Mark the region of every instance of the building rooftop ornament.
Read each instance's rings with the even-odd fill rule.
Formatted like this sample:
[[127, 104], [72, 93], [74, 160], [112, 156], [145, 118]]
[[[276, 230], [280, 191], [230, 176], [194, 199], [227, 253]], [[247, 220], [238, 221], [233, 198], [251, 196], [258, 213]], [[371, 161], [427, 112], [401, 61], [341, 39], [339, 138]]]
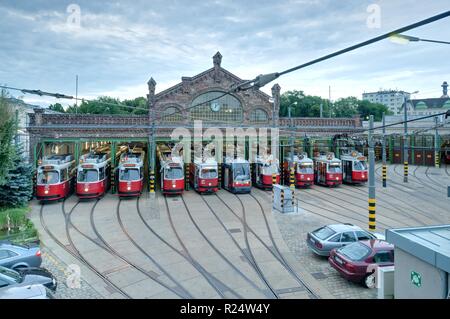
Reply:
[[220, 52], [218, 51], [213, 57], [213, 63], [215, 68], [219, 67], [221, 66], [222, 56]]
[[150, 96], [154, 96], [155, 92], [156, 82], [153, 78], [152, 76], [147, 83], [148, 85], [149, 94]]
[[443, 96], [442, 94], [441, 98], [449, 98], [448, 93], [448, 85], [446, 81], [444, 81], [441, 87], [443, 88]]

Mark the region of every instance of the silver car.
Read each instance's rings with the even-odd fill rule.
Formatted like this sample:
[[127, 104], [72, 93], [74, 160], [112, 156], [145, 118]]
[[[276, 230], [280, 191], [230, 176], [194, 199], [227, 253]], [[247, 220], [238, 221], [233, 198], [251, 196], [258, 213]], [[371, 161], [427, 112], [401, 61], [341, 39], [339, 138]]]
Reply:
[[379, 239], [383, 240], [385, 239], [384, 235], [376, 233], [370, 233], [355, 225], [346, 223], [347, 224], [334, 224], [325, 226], [317, 229], [307, 234], [307, 245], [315, 254], [322, 256], [329, 256], [331, 249], [338, 248], [354, 242], [364, 240]]
[[54, 299], [52, 292], [42, 284], [16, 284], [18, 285], [7, 286], [0, 289], [0, 299]]
[[18, 269], [32, 267], [40, 267], [42, 261], [41, 252], [39, 246], [30, 244], [26, 245], [21, 245], [9, 243], [0, 243], [0, 265], [8, 268], [17, 270]]

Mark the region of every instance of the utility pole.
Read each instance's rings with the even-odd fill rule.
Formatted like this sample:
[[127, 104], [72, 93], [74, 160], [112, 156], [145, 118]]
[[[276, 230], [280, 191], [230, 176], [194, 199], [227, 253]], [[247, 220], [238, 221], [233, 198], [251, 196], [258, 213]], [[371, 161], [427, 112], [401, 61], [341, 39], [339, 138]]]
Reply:
[[376, 208], [375, 185], [375, 162], [374, 149], [373, 136], [374, 120], [373, 115], [370, 115], [369, 126], [368, 138], [369, 148], [368, 154], [369, 158], [369, 193], [368, 204], [369, 220], [368, 225], [370, 231], [375, 231], [376, 227]]
[[320, 118], [324, 117], [323, 116], [323, 103], [321, 103], [320, 106]]
[[386, 156], [386, 137], [385, 118], [385, 112], [383, 112], [382, 117], [383, 132], [382, 143], [382, 181], [383, 187], [387, 187], [387, 175]]
[[78, 98], [78, 75], [76, 75], [76, 97], [75, 104], [76, 102], [75, 107], [75, 113], [77, 113], [77, 109], [78, 105], [77, 106]]
[[290, 157], [291, 163], [293, 162], [294, 158], [294, 128], [292, 116], [291, 112], [292, 106], [293, 105], [297, 105], [297, 102], [295, 102], [288, 107], [288, 112], [290, 131], [289, 146], [290, 144]]
[[440, 167], [440, 148], [439, 143], [438, 124], [438, 117], [435, 117], [435, 139], [435, 167], [438, 168]]
[[405, 94], [405, 92], [403, 96], [404, 98], [404, 128], [403, 147], [403, 151], [404, 171], [404, 182], [407, 183], [408, 181], [408, 160], [409, 162], [408, 156], [407, 134], [408, 135], [407, 129], [408, 131], [407, 122], [407, 99]]
[[328, 99], [329, 107], [329, 118], [333, 117], [332, 116], [331, 100], [331, 87], [329, 84], [329, 101]]

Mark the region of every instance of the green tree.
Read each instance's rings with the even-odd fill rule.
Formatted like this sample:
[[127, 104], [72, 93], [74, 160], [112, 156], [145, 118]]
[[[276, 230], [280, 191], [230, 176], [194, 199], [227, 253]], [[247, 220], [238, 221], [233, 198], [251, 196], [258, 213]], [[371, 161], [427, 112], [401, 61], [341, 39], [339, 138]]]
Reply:
[[13, 157], [14, 153], [13, 140], [16, 130], [17, 123], [12, 111], [11, 107], [8, 101], [9, 96], [5, 90], [1, 90], [0, 95], [0, 185], [4, 185], [7, 181], [7, 177], [8, 171], [12, 168], [13, 164]]
[[68, 113], [95, 114], [138, 114], [140, 115], [148, 113], [147, 109], [147, 100], [143, 97], [139, 97], [134, 99], [126, 100], [122, 102], [116, 98], [106, 96], [102, 96], [94, 100], [84, 101], [77, 107], [74, 105], [68, 107], [66, 111]]
[[322, 103], [323, 113], [324, 118], [329, 114], [329, 105], [328, 101], [316, 96], [305, 95], [303, 91], [292, 90], [294, 91], [288, 91], [282, 94], [280, 104], [280, 113], [279, 113], [281, 117], [288, 117], [288, 110], [289, 106], [292, 106], [292, 111], [291, 113], [293, 117], [320, 117], [320, 106]]
[[28, 201], [32, 198], [33, 190], [33, 186], [32, 177], [34, 173], [32, 165], [28, 163], [26, 163], [23, 157], [23, 150], [21, 145], [15, 145], [12, 158], [13, 165], [8, 171], [6, 177], [6, 183], [0, 186], [0, 207], [20, 207], [26, 205]]
[[352, 117], [358, 114], [358, 108], [360, 101], [355, 97], [346, 97], [348, 98], [343, 98], [339, 99], [333, 103], [332, 108], [332, 113], [334, 117]]
[[65, 113], [65, 111], [63, 107], [60, 103], [54, 103], [56, 104], [51, 104], [48, 108], [51, 110], [62, 113]]
[[388, 107], [382, 104], [376, 103], [372, 103], [366, 100], [361, 100], [358, 106], [358, 112], [363, 119], [369, 119], [369, 115], [374, 115], [374, 121], [381, 121], [383, 112], [387, 115], [390, 115], [394, 113], [388, 109]]

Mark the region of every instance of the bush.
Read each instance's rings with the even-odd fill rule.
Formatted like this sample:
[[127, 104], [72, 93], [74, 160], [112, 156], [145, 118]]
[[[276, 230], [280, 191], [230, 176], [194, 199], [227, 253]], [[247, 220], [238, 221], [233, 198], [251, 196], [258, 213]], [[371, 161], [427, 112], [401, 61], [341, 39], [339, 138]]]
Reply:
[[18, 229], [22, 228], [27, 225], [28, 222], [27, 215], [29, 211], [29, 207], [18, 207], [16, 208], [9, 208], [0, 210], [0, 230], [4, 230], [8, 229], [8, 218], [9, 220], [9, 225], [11, 229]]

